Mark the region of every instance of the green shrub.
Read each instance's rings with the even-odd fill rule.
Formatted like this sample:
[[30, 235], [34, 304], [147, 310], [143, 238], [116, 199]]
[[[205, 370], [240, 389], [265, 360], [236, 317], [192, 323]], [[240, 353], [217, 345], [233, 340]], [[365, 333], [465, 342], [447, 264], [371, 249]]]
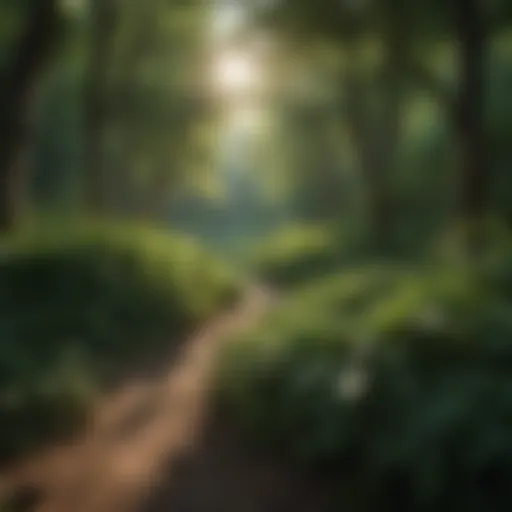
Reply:
[[32, 438], [46, 437], [45, 428], [52, 429], [69, 418], [79, 416], [87, 399], [105, 379], [109, 379], [126, 362], [144, 353], [161, 349], [183, 337], [186, 332], [234, 300], [240, 290], [238, 278], [212, 257], [183, 237], [150, 231], [144, 228], [120, 225], [99, 226], [88, 223], [78, 223], [68, 227], [47, 225], [29, 227], [17, 234], [0, 240], [0, 423], [1, 451], [32, 443]]
[[220, 402], [261, 446], [280, 450], [294, 462], [335, 471], [343, 488], [355, 494], [353, 510], [479, 510], [508, 510], [512, 497], [507, 483], [512, 475], [512, 322], [509, 303], [502, 290], [496, 290], [489, 279], [494, 263], [475, 268], [463, 265], [412, 272], [386, 267], [361, 270], [315, 284], [284, 303], [280, 311], [271, 313], [262, 326], [228, 343], [219, 362], [218, 395]]
[[325, 275], [341, 265], [341, 252], [339, 240], [334, 229], [321, 226], [291, 226], [270, 236], [257, 246], [252, 248], [248, 258], [249, 266], [259, 278], [276, 286], [290, 288], [304, 283], [314, 278]]

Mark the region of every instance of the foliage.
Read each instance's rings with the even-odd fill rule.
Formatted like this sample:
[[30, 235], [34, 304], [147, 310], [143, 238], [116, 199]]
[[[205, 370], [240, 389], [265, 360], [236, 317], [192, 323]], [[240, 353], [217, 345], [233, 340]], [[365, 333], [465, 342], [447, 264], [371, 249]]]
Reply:
[[508, 287], [497, 288], [491, 277], [503, 272], [504, 260], [483, 259], [475, 267], [462, 264], [409, 270], [383, 267], [363, 268], [311, 285], [283, 303], [281, 310], [270, 313], [263, 325], [227, 343], [219, 362], [218, 399], [260, 447], [275, 449], [297, 463], [332, 471], [339, 477], [340, 491], [353, 493], [355, 510], [503, 510], [512, 497], [506, 483], [512, 473], [512, 446], [509, 433], [512, 402], [510, 368], [512, 324], [508, 313], [512, 296]]
[[259, 242], [248, 247], [243, 258], [251, 271], [262, 280], [284, 289], [297, 289], [304, 285], [329, 276], [333, 279], [333, 287], [339, 282], [333, 274], [347, 268], [386, 261], [397, 263], [423, 259], [417, 254], [418, 242], [414, 246], [409, 239], [400, 241], [396, 239], [386, 247], [382, 245], [375, 246], [368, 236], [367, 228], [361, 222], [348, 225], [337, 222], [318, 224], [297, 224], [287, 225], [262, 238]]
[[282, 229], [266, 237], [259, 244], [247, 249], [249, 267], [262, 279], [277, 286], [292, 287], [320, 275], [324, 275], [340, 264], [340, 245], [334, 230], [324, 226], [291, 226]]
[[0, 277], [0, 335], [2, 342], [0, 353], [1, 451], [14, 450], [46, 435], [45, 429], [62, 426], [82, 410], [87, 398], [105, 379], [110, 380], [128, 360], [150, 351], [156, 352], [179, 340], [190, 329], [233, 300], [239, 291], [236, 278], [210, 255], [183, 237], [126, 225], [97, 226], [91, 223], [73, 222], [67, 226], [33, 225], [1, 241]]
[[[331, 469], [356, 491], [354, 510], [500, 510], [512, 497], [504, 486], [512, 476], [510, 349], [512, 281], [509, 226], [498, 234], [490, 225], [474, 232], [489, 237], [467, 251], [471, 225], [492, 214], [511, 224], [509, 136], [512, 126], [511, 1], [299, 0], [244, 3], [234, 8], [243, 16], [253, 10], [234, 38], [208, 38], [223, 22], [225, 2], [115, 1], [5, 0], [0, 7], [0, 125], [5, 136], [0, 149], [0, 229], [23, 228], [0, 241], [0, 433], [0, 454], [30, 446], [79, 422], [96, 390], [133, 359], [149, 352], [156, 357], [179, 337], [237, 296], [239, 279], [186, 238], [118, 224], [100, 227], [72, 219], [68, 225], [20, 225], [17, 214], [25, 200], [32, 211], [43, 208], [81, 210], [83, 197], [95, 214], [174, 224], [236, 259], [240, 246], [286, 221], [291, 223], [246, 251], [244, 262], [258, 278], [293, 294], [257, 328], [228, 344], [219, 362], [219, 398], [260, 445], [282, 452], [298, 464]], [[215, 66], [239, 51], [242, 67], [214, 86]], [[444, 232], [450, 233], [439, 254], [425, 249]], [[259, 86], [234, 86], [248, 70]], [[464, 222], [460, 235], [453, 225], [456, 211]], [[262, 13], [263, 33], [251, 24]]]

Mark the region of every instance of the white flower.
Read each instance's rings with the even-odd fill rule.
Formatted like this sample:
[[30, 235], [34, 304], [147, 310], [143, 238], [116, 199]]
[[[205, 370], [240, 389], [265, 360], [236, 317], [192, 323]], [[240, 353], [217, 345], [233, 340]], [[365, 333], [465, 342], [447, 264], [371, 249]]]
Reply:
[[445, 316], [443, 312], [438, 308], [430, 307], [421, 312], [418, 318], [422, 325], [428, 328], [434, 329], [439, 328], [443, 325], [445, 320]]
[[369, 385], [369, 379], [367, 371], [364, 369], [353, 365], [350, 367], [342, 371], [337, 380], [336, 387], [337, 394], [343, 399], [353, 401], [359, 399], [368, 391]]

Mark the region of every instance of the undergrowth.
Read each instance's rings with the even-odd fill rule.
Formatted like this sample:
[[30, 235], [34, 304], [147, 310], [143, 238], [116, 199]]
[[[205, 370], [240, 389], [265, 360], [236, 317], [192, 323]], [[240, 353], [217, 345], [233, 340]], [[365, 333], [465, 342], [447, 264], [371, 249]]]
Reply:
[[296, 465], [333, 473], [339, 479], [340, 503], [359, 511], [509, 510], [512, 496], [508, 483], [512, 475], [512, 290], [510, 278], [510, 245], [504, 244], [486, 251], [478, 261], [462, 261], [411, 268], [385, 265], [365, 266], [331, 275], [295, 292], [257, 327], [227, 342], [219, 361], [216, 394], [219, 406], [234, 418], [255, 446], [283, 456]]
[[99, 225], [85, 222], [66, 226], [42, 225], [29, 227], [0, 240], [0, 454], [2, 459], [15, 455], [53, 437], [62, 435], [81, 423], [91, 399], [127, 363], [143, 355], [169, 349], [191, 329], [234, 301], [240, 290], [240, 279], [211, 255], [183, 237], [126, 225]]

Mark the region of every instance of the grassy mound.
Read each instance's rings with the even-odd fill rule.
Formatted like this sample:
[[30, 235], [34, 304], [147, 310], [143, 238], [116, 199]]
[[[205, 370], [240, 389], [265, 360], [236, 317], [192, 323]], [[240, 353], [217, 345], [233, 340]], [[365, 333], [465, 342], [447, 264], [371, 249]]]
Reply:
[[0, 340], [0, 455], [6, 456], [22, 447], [28, 447], [58, 430], [66, 430], [79, 419], [96, 388], [127, 361], [176, 342], [189, 330], [235, 299], [239, 290], [238, 279], [211, 256], [184, 238], [122, 225], [99, 227], [83, 223], [72, 228], [44, 226], [33, 227], [0, 241]]
[[345, 506], [350, 495], [352, 510], [505, 510], [512, 501], [512, 492], [507, 484], [512, 474], [512, 345], [511, 288], [505, 281], [507, 261], [502, 250], [474, 266], [441, 267], [412, 272], [386, 267], [366, 268], [331, 278], [300, 291], [277, 312], [272, 312], [262, 326], [227, 344], [219, 362], [218, 395], [220, 403], [235, 416], [251, 438], [261, 446], [278, 451], [297, 464], [332, 471], [339, 476]]
[[325, 275], [340, 265], [342, 260], [342, 253], [339, 240], [334, 229], [323, 226], [290, 226], [270, 236], [251, 249], [247, 258], [250, 269], [262, 280], [282, 288], [294, 288], [310, 280]]

